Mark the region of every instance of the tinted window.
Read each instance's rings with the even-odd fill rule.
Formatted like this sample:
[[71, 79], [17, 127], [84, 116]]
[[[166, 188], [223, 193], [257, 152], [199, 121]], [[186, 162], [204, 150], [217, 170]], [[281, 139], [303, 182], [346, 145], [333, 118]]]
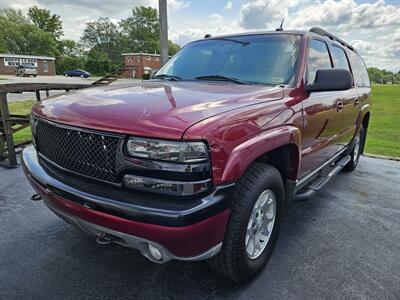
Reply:
[[330, 58], [328, 50], [326, 43], [318, 40], [312, 40], [310, 44], [309, 50], [307, 74], [307, 78], [309, 83], [313, 83], [315, 79], [316, 71], [320, 69], [328, 69], [332, 67]]
[[297, 61], [299, 52], [300, 35], [294, 35], [283, 34], [273, 35], [261, 35], [239, 36], [224, 38], [207, 39], [189, 44], [180, 51], [161, 69], [156, 73], [178, 76], [184, 80], [196, 80], [197, 77], [213, 75], [217, 75], [235, 78], [249, 83], [275, 85], [291, 83], [295, 79]]
[[343, 49], [339, 47], [335, 46], [332, 46], [332, 51], [331, 53], [335, 68], [338, 68], [350, 70], [346, 55]]
[[368, 73], [365, 65], [361, 57], [352, 51], [349, 51], [349, 56], [352, 68], [354, 78], [356, 86], [365, 86], [369, 87], [370, 83]]

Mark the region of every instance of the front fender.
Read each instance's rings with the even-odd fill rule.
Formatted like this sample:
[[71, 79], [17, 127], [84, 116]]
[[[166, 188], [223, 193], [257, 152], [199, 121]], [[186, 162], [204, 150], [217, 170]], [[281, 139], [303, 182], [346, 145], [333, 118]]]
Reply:
[[[229, 157], [225, 168], [223, 172], [221, 183], [233, 182], [238, 180], [253, 161], [264, 154], [270, 151], [286, 145], [295, 145], [297, 149], [301, 149], [301, 133], [298, 127], [290, 125], [283, 126], [270, 129], [248, 140], [234, 148]], [[297, 179], [300, 159], [300, 151], [297, 151], [296, 157], [292, 158], [292, 161], [296, 162], [296, 164], [291, 171], [291, 175], [292, 179]]]

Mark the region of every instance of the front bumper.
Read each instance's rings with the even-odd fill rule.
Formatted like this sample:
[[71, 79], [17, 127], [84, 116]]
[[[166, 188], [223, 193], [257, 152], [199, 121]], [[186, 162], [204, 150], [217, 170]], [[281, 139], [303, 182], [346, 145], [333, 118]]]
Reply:
[[[48, 207], [63, 219], [75, 225], [86, 232], [97, 236], [141, 251], [142, 254], [151, 260], [161, 263], [171, 259], [188, 260], [195, 260], [206, 259], [216, 254], [220, 249], [225, 233], [230, 213], [231, 200], [233, 195], [233, 185], [216, 188], [211, 194], [199, 199], [192, 199], [187, 202], [194, 205], [179, 205], [175, 203], [168, 207], [168, 199], [160, 204], [158, 199], [149, 198], [148, 205], [144, 206], [143, 201], [137, 202], [133, 199], [144, 195], [143, 193], [136, 193], [132, 191], [132, 201], [119, 201], [110, 197], [110, 193], [106, 193], [107, 198], [96, 193], [88, 193], [93, 187], [88, 183], [83, 183], [79, 185], [66, 184], [67, 180], [61, 180], [53, 175], [40, 161], [34, 147], [29, 147], [23, 150], [21, 159], [24, 171], [29, 181]], [[149, 251], [149, 244], [159, 249], [162, 254], [162, 260], [154, 260]]]

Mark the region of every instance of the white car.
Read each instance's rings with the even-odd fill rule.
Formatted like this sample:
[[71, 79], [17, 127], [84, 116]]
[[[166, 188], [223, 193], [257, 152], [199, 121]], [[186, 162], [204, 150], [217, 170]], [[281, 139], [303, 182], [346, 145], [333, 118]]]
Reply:
[[31, 76], [36, 77], [37, 75], [37, 69], [35, 67], [27, 66], [18, 66], [16, 69], [16, 76], [23, 76], [23, 77], [27, 76]]

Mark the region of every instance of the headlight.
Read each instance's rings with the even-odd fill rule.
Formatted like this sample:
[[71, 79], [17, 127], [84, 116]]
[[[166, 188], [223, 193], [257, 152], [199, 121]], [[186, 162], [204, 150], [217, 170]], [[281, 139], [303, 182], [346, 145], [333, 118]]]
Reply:
[[140, 138], [130, 138], [127, 143], [127, 151], [129, 155], [134, 157], [154, 159], [174, 162], [189, 163], [199, 162], [207, 160], [208, 156], [207, 146], [202, 142], [185, 142], [167, 141], [150, 139]]

